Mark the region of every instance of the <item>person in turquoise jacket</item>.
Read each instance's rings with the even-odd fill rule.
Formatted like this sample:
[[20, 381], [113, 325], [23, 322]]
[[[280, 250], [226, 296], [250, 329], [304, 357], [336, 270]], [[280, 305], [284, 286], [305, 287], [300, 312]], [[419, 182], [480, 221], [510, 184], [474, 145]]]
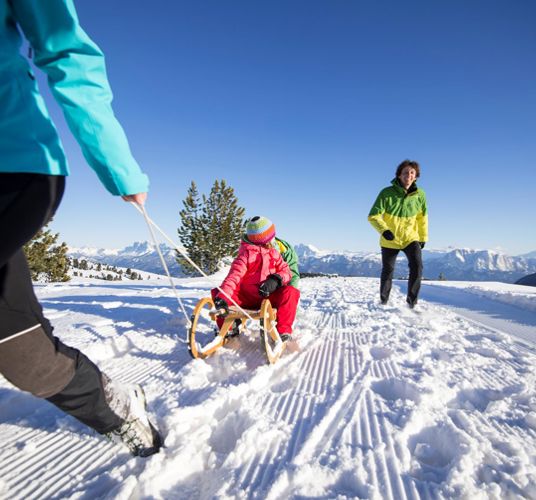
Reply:
[[22, 38], [17, 25], [27, 38], [31, 48], [35, 65], [46, 73], [50, 89], [55, 99], [60, 105], [70, 129], [78, 142], [89, 165], [94, 169], [102, 183], [111, 194], [126, 196], [147, 193], [149, 184], [148, 178], [140, 169], [131, 153], [125, 133], [115, 117], [111, 106], [112, 94], [107, 78], [103, 53], [80, 27], [73, 3], [69, 0], [0, 0], [0, 101], [2, 105], [0, 124], [0, 147], [1, 155], [0, 172], [21, 172], [67, 176], [69, 171], [63, 148], [39, 90], [29, 62], [20, 53]]
[[39, 90], [30, 63], [20, 53], [24, 35], [28, 40], [37, 67], [46, 73], [52, 94], [63, 110], [66, 120], [88, 163], [111, 194], [142, 205], [146, 199], [149, 182], [131, 154], [126, 136], [111, 107], [112, 95], [106, 75], [103, 53], [80, 27], [72, 0], [0, 0], [0, 233], [2, 242], [0, 246], [0, 373], [15, 386], [47, 400], [95, 430], [127, 445], [132, 454], [144, 456], [157, 452], [161, 445], [161, 437], [147, 418], [143, 391], [140, 386], [127, 387], [111, 380], [81, 352], [64, 344], [56, 337], [35, 296], [27, 263], [22, 248], [51, 218], [60, 203], [69, 171], [62, 145]]

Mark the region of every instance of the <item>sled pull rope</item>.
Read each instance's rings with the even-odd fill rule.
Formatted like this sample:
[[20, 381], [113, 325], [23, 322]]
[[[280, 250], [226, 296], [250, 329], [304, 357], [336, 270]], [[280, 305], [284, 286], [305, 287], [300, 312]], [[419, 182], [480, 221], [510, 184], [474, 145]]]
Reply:
[[168, 267], [162, 254], [160, 248], [149, 219], [145, 209], [143, 205], [139, 205], [135, 202], [131, 202], [143, 215], [148, 227], [154, 245], [156, 249], [163, 267], [167, 275], [172, 289], [182, 311], [185, 317], [187, 322], [187, 326], [190, 327], [191, 323], [183, 304], [174, 285], [173, 280], [169, 271]]
[[[134, 207], [143, 215], [149, 229], [151, 236], [159, 254], [162, 263], [177, 298], [181, 306], [183, 312], [188, 322], [188, 326], [190, 326], [191, 322], [175, 289], [172, 278], [158, 246], [152, 227], [156, 229], [199, 273], [210, 281], [214, 281], [214, 278], [212, 278], [202, 271], [198, 265], [190, 259], [186, 252], [174, 243], [167, 234], [162, 231], [157, 224], [152, 221], [148, 215], [144, 206], [141, 206], [134, 202], [131, 202]], [[254, 321], [251, 315], [240, 306], [225, 292], [218, 286], [216, 288], [225, 295], [234, 306], [250, 320]]]

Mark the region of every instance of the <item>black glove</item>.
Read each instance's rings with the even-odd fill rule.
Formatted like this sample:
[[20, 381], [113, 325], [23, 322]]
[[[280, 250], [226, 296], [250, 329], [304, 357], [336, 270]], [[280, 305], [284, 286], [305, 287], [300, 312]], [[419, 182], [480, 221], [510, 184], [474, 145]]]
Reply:
[[282, 285], [282, 278], [277, 274], [270, 274], [268, 278], [259, 285], [259, 294], [264, 297], [267, 297]]
[[382, 235], [386, 240], [391, 241], [395, 239], [395, 237], [393, 233], [389, 230], [387, 230], [383, 232]]
[[419, 242], [420, 247], [422, 250], [425, 246], [425, 242]]
[[229, 312], [229, 306], [227, 302], [222, 298], [217, 296], [214, 300], [214, 304], [215, 308], [219, 311], [223, 310], [224, 312], [220, 315], [227, 315]]

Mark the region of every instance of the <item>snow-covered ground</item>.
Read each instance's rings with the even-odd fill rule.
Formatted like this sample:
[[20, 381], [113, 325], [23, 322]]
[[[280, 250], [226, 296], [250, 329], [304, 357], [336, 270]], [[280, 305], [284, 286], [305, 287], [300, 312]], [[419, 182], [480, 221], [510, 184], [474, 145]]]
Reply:
[[422, 288], [421, 297], [431, 302], [449, 306], [449, 309], [476, 323], [484, 324], [488, 329], [494, 329], [500, 333], [505, 332], [536, 345], [536, 287], [523, 286], [494, 282], [487, 283], [447, 282], [425, 282]]
[[[0, 497], [9, 499], [48, 498], [278, 499], [297, 498], [369, 498], [373, 499], [438, 498], [536, 498], [536, 288], [490, 283], [425, 282], [417, 311], [408, 310], [404, 301], [405, 283], [396, 283], [389, 306], [378, 305], [378, 279], [358, 278], [302, 279], [302, 300], [296, 324], [296, 342], [274, 366], [267, 366], [256, 335], [237, 337], [207, 360], [191, 360], [185, 342], [185, 321], [165, 280], [108, 282], [81, 278], [65, 284], [38, 285], [38, 294], [60, 337], [67, 343], [80, 348], [113, 378], [145, 386], [152, 416], [165, 435], [165, 450], [147, 459], [133, 458], [120, 446], [112, 444], [47, 403], [15, 389], [6, 381], [0, 380]], [[177, 279], [178, 292], [189, 312], [214, 283], [201, 279]]]

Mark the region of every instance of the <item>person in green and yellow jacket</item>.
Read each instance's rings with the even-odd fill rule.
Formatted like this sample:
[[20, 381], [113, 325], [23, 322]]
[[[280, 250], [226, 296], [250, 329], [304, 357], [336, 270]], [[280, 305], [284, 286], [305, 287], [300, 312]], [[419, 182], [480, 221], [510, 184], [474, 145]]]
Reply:
[[409, 277], [407, 295], [407, 302], [410, 308], [414, 307], [417, 302], [422, 278], [422, 251], [428, 238], [428, 221], [426, 197], [424, 191], [416, 186], [416, 179], [420, 177], [420, 166], [416, 161], [404, 160], [397, 168], [395, 177], [392, 181], [390, 186], [385, 188], [380, 192], [369, 213], [368, 219], [371, 224], [381, 235], [380, 242], [382, 257], [382, 268], [380, 286], [380, 299], [382, 304], [386, 304], [389, 298], [396, 259], [401, 249], [407, 257], [409, 265]]
[[[82, 29], [72, 0], [0, 0], [0, 233], [2, 240], [0, 247], [0, 373], [16, 387], [48, 401], [98, 432], [126, 445], [134, 455], [147, 456], [158, 451], [162, 443], [161, 437], [146, 416], [144, 394], [140, 386], [129, 387], [111, 380], [82, 352], [65, 344], [53, 334], [53, 329], [35, 295], [23, 247], [53, 216], [60, 203], [69, 171], [63, 147], [39, 89], [30, 63], [20, 52], [25, 36], [33, 52], [35, 65], [47, 75], [49, 87], [86, 159], [104, 186], [111, 194], [142, 205], [147, 197], [149, 181], [132, 156], [126, 136], [111, 107], [112, 93], [107, 79], [103, 53]], [[91, 210], [91, 195], [86, 202]]]

